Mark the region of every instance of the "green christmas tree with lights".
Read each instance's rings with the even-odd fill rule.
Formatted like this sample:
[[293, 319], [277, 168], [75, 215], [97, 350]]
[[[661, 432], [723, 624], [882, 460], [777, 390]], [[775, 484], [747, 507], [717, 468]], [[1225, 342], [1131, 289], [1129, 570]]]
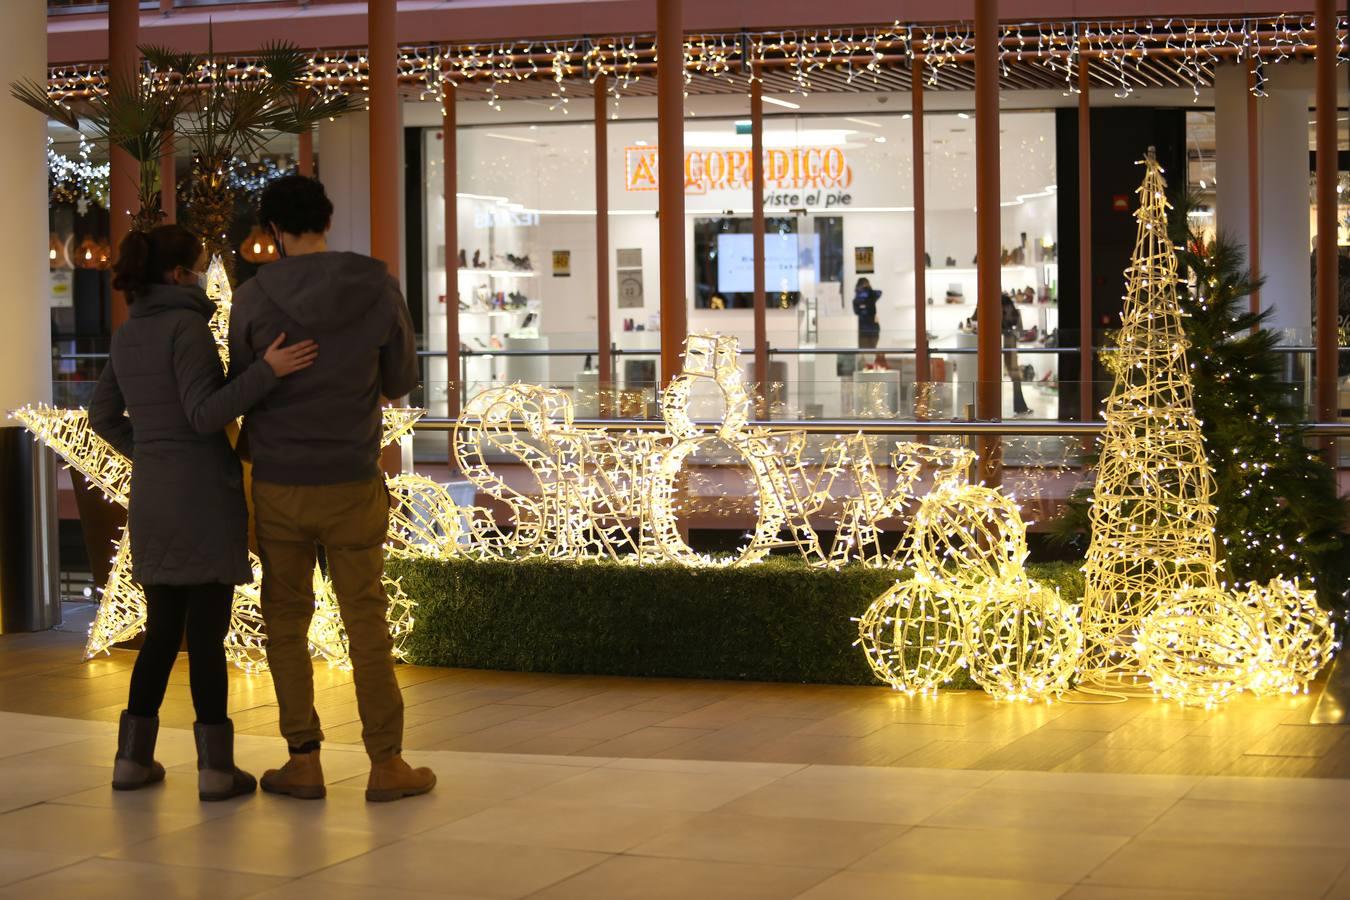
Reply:
[[[1324, 606], [1350, 606], [1350, 537], [1344, 532], [1350, 520], [1350, 503], [1339, 495], [1335, 472], [1308, 442], [1304, 407], [1296, 390], [1282, 379], [1284, 356], [1276, 351], [1279, 335], [1263, 327], [1270, 312], [1251, 313], [1249, 298], [1254, 287], [1243, 250], [1223, 235], [1208, 242], [1191, 225], [1195, 199], [1184, 195], [1175, 202], [1169, 223], [1182, 277], [1178, 286], [1194, 400], [1216, 486], [1210, 500], [1216, 507], [1216, 535], [1223, 579], [1231, 584], [1264, 583], [1275, 577], [1298, 578], [1316, 586]], [[1091, 484], [1077, 491], [1055, 529], [1058, 538], [1079, 548], [1088, 532]]]
[[1235, 583], [1265, 582], [1277, 576], [1301, 578], [1316, 583], [1324, 603], [1342, 605], [1350, 582], [1349, 542], [1344, 531], [1350, 506], [1338, 493], [1334, 471], [1307, 441], [1304, 410], [1297, 392], [1282, 379], [1283, 356], [1277, 352], [1278, 334], [1263, 327], [1270, 311], [1251, 313], [1249, 297], [1254, 288], [1243, 250], [1223, 235], [1208, 242], [1191, 226], [1194, 201], [1184, 196], [1174, 207], [1170, 228], [1181, 268], [1190, 277], [1179, 286], [1178, 299], [1183, 310], [1195, 404], [1214, 476], [1218, 547], [1226, 577]]

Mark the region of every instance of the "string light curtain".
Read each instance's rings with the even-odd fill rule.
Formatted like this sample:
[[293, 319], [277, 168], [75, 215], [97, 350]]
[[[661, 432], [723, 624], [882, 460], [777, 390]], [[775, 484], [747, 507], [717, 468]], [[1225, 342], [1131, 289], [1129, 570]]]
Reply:
[[[1190, 87], [1194, 96], [1211, 85], [1217, 62], [1253, 60], [1256, 76], [1250, 90], [1264, 96], [1267, 64], [1308, 57], [1315, 45], [1314, 19], [1309, 15], [1279, 15], [1228, 18], [1176, 17], [1165, 19], [1085, 20], [1002, 23], [999, 45], [1000, 73], [1006, 88], [1078, 90], [1078, 69], [1083, 58], [1094, 59], [1092, 78], [1122, 98], [1147, 87]], [[907, 76], [916, 55], [923, 54], [927, 89], [969, 89], [974, 40], [970, 22], [913, 25], [900, 23], [778, 31], [690, 34], [684, 39], [685, 76], [688, 89], [729, 93], [748, 90], [756, 68], [780, 74], [774, 81], [791, 94], [882, 85], [888, 68]], [[404, 46], [398, 56], [399, 79], [407, 91], [422, 100], [442, 100], [444, 80], [458, 86], [461, 99], [482, 99], [498, 110], [503, 99], [524, 98], [547, 102], [550, 110], [568, 116], [575, 85], [605, 76], [612, 96], [651, 94], [654, 90], [655, 52], [651, 34], [606, 37]], [[305, 83], [315, 97], [364, 96], [369, 76], [369, 60], [364, 48], [328, 48], [310, 55]], [[104, 89], [103, 64], [68, 64], [49, 68], [48, 90], [57, 100], [72, 101]], [[245, 81], [264, 77], [255, 57], [221, 60], [207, 77]], [[1346, 59], [1345, 23], [1341, 20], [1338, 59]]]

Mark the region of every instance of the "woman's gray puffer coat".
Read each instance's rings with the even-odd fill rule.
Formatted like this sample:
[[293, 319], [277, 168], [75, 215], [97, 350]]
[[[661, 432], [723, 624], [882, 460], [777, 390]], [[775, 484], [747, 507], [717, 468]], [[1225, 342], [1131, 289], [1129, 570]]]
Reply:
[[135, 581], [145, 585], [245, 584], [253, 580], [247, 545], [247, 515], [241, 465], [224, 432], [225, 426], [245, 413], [279, 382], [272, 370], [261, 358], [227, 385], [208, 321], [215, 307], [199, 287], [152, 285], [136, 295], [128, 321], [113, 337], [111, 357], [97, 385], [89, 415], [92, 429], [134, 462], [130, 493], [129, 528]]

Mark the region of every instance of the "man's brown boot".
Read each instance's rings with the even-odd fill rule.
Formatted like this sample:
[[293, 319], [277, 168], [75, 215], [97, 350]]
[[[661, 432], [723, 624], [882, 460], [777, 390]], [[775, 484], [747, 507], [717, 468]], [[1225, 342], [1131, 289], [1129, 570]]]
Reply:
[[299, 799], [320, 799], [326, 796], [326, 788], [320, 761], [320, 750], [304, 753], [291, 753], [288, 761], [280, 770], [272, 769], [265, 772], [260, 781], [261, 788], [265, 792], [290, 796]]
[[427, 767], [412, 768], [398, 753], [391, 757], [382, 761], [372, 763], [366, 794], [367, 802], [389, 802], [430, 792], [436, 784], [436, 775]]

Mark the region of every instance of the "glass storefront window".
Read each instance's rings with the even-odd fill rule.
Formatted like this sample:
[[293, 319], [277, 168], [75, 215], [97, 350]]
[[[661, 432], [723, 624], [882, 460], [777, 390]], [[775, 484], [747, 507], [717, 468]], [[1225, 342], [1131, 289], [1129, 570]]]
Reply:
[[[772, 351], [768, 386], [776, 415], [822, 417], [864, 414], [909, 415], [913, 411], [915, 324], [911, 123], [906, 113], [840, 115], [770, 114], [765, 120], [767, 334]], [[491, 356], [492, 351], [527, 350], [596, 349], [593, 124], [586, 122], [462, 126], [459, 131], [459, 247], [444, 249], [440, 133], [426, 130], [427, 347], [443, 351], [446, 315], [457, 312], [466, 359], [461, 374], [432, 361], [432, 413], [444, 412], [446, 386], [463, 378], [466, 397], [491, 384], [520, 380], [572, 388], [580, 416], [592, 412], [587, 396], [595, 361], [582, 358]], [[736, 335], [746, 351], [754, 344], [750, 122], [742, 116], [698, 116], [685, 121], [686, 297], [689, 330]], [[942, 112], [927, 115], [927, 328], [934, 353], [934, 380], [946, 384], [945, 414], [958, 414], [973, 392], [975, 361], [971, 328], [975, 305], [974, 121], [966, 113]], [[611, 339], [618, 350], [614, 380], [619, 391], [648, 390], [657, 379], [659, 251], [656, 121], [645, 117], [608, 122]], [[1002, 283], [1022, 322], [1011, 327], [1020, 348], [1052, 347], [1057, 336], [1058, 269], [1054, 118], [1049, 112], [1008, 112], [1002, 116]], [[1056, 355], [1023, 352], [1016, 371], [1038, 416], [1058, 415]], [[861, 324], [852, 302], [860, 278], [879, 291], [876, 334]], [[899, 382], [880, 406], [858, 401], [850, 384], [890, 378]], [[444, 253], [461, 254], [457, 299], [444, 290]], [[1006, 413], [1015, 411], [1010, 387]], [[749, 355], [743, 367], [753, 381]]]
[[[425, 224], [427, 283], [425, 318], [426, 346], [431, 351], [446, 351], [447, 316], [458, 315], [463, 358], [460, 372], [449, 372], [444, 356], [430, 359], [428, 402], [434, 416], [448, 411], [448, 391], [461, 387], [466, 398], [494, 385], [518, 381], [575, 388], [594, 375], [597, 349], [593, 164], [593, 133], [589, 122], [571, 124], [534, 124], [460, 128], [458, 134], [458, 247], [445, 247], [443, 153], [441, 130], [424, 130], [426, 211]], [[447, 253], [457, 274], [457, 284], [448, 289], [446, 272]], [[549, 355], [577, 350], [592, 350], [591, 355]]]

